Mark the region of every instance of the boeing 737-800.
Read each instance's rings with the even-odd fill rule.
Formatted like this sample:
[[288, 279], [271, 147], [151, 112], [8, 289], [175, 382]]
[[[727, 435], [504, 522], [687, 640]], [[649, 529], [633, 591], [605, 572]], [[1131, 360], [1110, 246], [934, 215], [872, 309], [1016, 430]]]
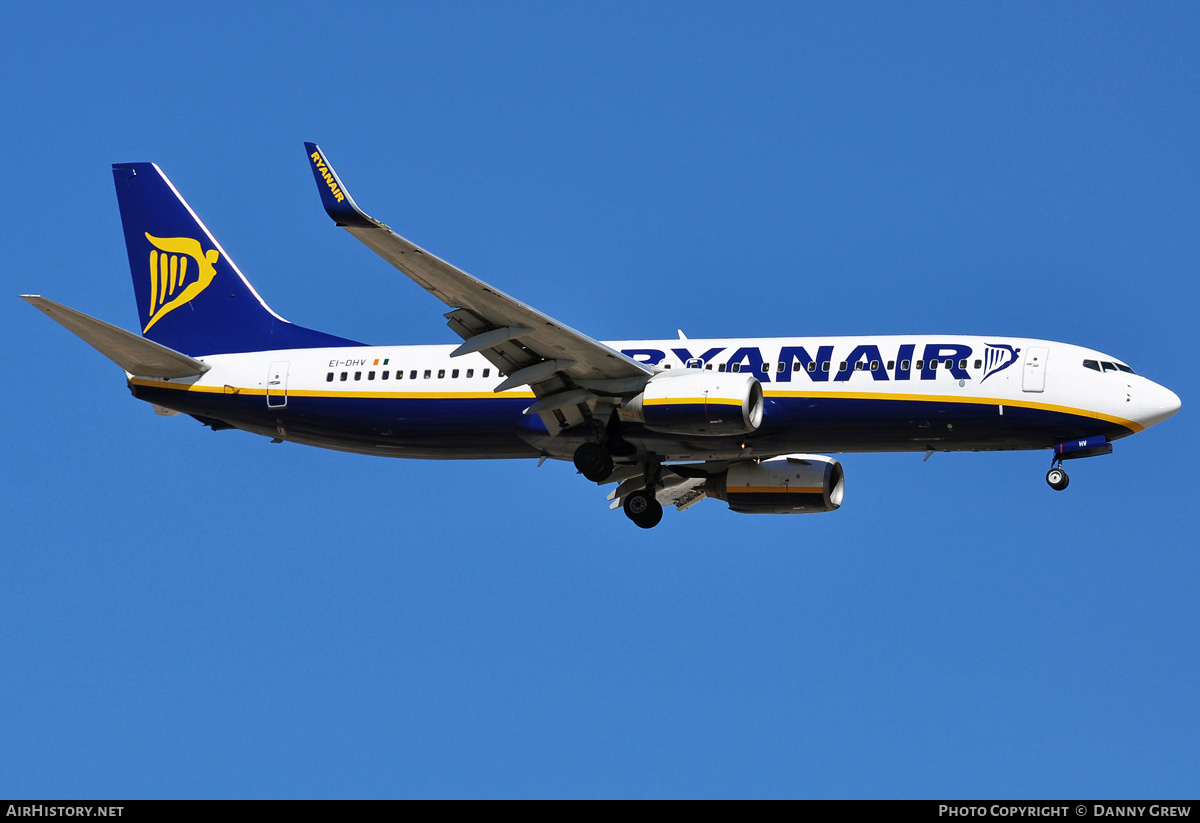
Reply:
[[682, 510], [710, 496], [743, 513], [831, 512], [842, 504], [845, 480], [840, 462], [820, 452], [1051, 450], [1047, 482], [1058, 491], [1068, 486], [1062, 460], [1110, 453], [1113, 442], [1169, 418], [1181, 407], [1179, 398], [1117, 358], [1078, 346], [1035, 339], [941, 335], [721, 339], [600, 342], [553, 319], [428, 253], [362, 212], [315, 143], [306, 151], [325, 210], [335, 222], [441, 301], [459, 345], [373, 346], [294, 325], [272, 311], [160, 169], [152, 163], [116, 163], [113, 170], [138, 309], [140, 337], [37, 295], [23, 297], [122, 367], [132, 393], [166, 415], [186, 413], [215, 430], [237, 428], [278, 440], [366, 454], [432, 459], [521, 458], [569, 460], [591, 482], [614, 485], [608, 499], [643, 529], [659, 523], [665, 503]]

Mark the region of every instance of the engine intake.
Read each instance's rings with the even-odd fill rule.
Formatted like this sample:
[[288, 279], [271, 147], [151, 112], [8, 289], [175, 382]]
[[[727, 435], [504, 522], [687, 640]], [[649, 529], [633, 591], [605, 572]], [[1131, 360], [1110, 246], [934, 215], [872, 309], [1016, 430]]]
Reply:
[[788, 455], [759, 463], [747, 462], [734, 464], [726, 471], [708, 478], [705, 485], [705, 495], [729, 502], [730, 510], [742, 513], [806, 513], [831, 511], [841, 507], [844, 491], [844, 472], [839, 462], [829, 457], [816, 455]]
[[649, 380], [641, 394], [624, 404], [619, 411], [623, 419], [639, 422], [651, 430], [662, 433], [710, 436], [746, 434], [757, 430], [762, 423], [764, 400], [761, 384], [750, 374], [713, 372], [706, 370], [657, 374]]

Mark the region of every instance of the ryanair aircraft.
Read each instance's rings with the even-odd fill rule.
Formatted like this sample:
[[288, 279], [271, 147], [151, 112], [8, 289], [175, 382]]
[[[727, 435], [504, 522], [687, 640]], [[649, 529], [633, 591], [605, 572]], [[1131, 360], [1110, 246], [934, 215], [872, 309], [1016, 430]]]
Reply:
[[694, 339], [600, 342], [537, 311], [403, 239], [359, 208], [318, 146], [308, 143], [308, 157], [326, 213], [343, 228], [448, 306], [447, 324], [462, 341], [459, 345], [372, 346], [292, 324], [271, 310], [160, 169], [152, 163], [116, 164], [113, 171], [140, 318], [141, 337], [36, 295], [23, 297], [124, 369], [132, 393], [166, 415], [185, 413], [216, 430], [236, 428], [284, 441], [367, 454], [429, 459], [528, 458], [571, 460], [588, 481], [614, 486], [607, 498], [641, 528], [656, 526], [667, 503], [682, 511], [709, 496], [742, 513], [799, 513], [837, 510], [844, 498], [844, 472], [838, 460], [813, 452], [1052, 450], [1047, 482], [1058, 491], [1069, 484], [1063, 460], [1111, 453], [1113, 442], [1164, 420], [1180, 410], [1180, 398], [1114, 357], [1074, 345], [1024, 338], [937, 335], [747, 339]]

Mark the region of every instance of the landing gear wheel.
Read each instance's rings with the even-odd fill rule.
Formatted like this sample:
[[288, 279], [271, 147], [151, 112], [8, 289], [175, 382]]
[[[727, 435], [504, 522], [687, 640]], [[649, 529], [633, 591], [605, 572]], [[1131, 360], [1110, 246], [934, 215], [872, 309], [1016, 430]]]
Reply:
[[1066, 489], [1069, 483], [1069, 478], [1066, 472], [1060, 467], [1054, 467], [1047, 472], [1046, 480], [1052, 489], [1059, 491]]
[[614, 463], [611, 455], [598, 443], [587, 442], [582, 444], [576, 449], [573, 459], [575, 467], [589, 480], [597, 483], [602, 482], [610, 476], [614, 469]]
[[663, 513], [662, 507], [651, 493], [645, 490], [639, 490], [632, 493], [626, 497], [624, 504], [624, 510], [627, 516], [639, 527], [645, 529], [653, 528], [661, 521]]

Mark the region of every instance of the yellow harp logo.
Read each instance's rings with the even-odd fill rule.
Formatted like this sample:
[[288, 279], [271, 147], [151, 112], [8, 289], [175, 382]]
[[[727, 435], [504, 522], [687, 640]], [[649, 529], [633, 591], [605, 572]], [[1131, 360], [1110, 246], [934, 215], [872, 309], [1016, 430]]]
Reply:
[[[214, 266], [220, 255], [215, 248], [203, 253], [200, 242], [190, 237], [158, 238], [146, 233], [146, 238], [155, 248], [151, 250], [149, 259], [150, 279], [150, 293], [149, 320], [142, 333], [147, 332], [162, 317], [177, 308], [189, 302], [210, 285], [216, 273]], [[195, 271], [189, 283], [189, 260], [195, 263]]]

